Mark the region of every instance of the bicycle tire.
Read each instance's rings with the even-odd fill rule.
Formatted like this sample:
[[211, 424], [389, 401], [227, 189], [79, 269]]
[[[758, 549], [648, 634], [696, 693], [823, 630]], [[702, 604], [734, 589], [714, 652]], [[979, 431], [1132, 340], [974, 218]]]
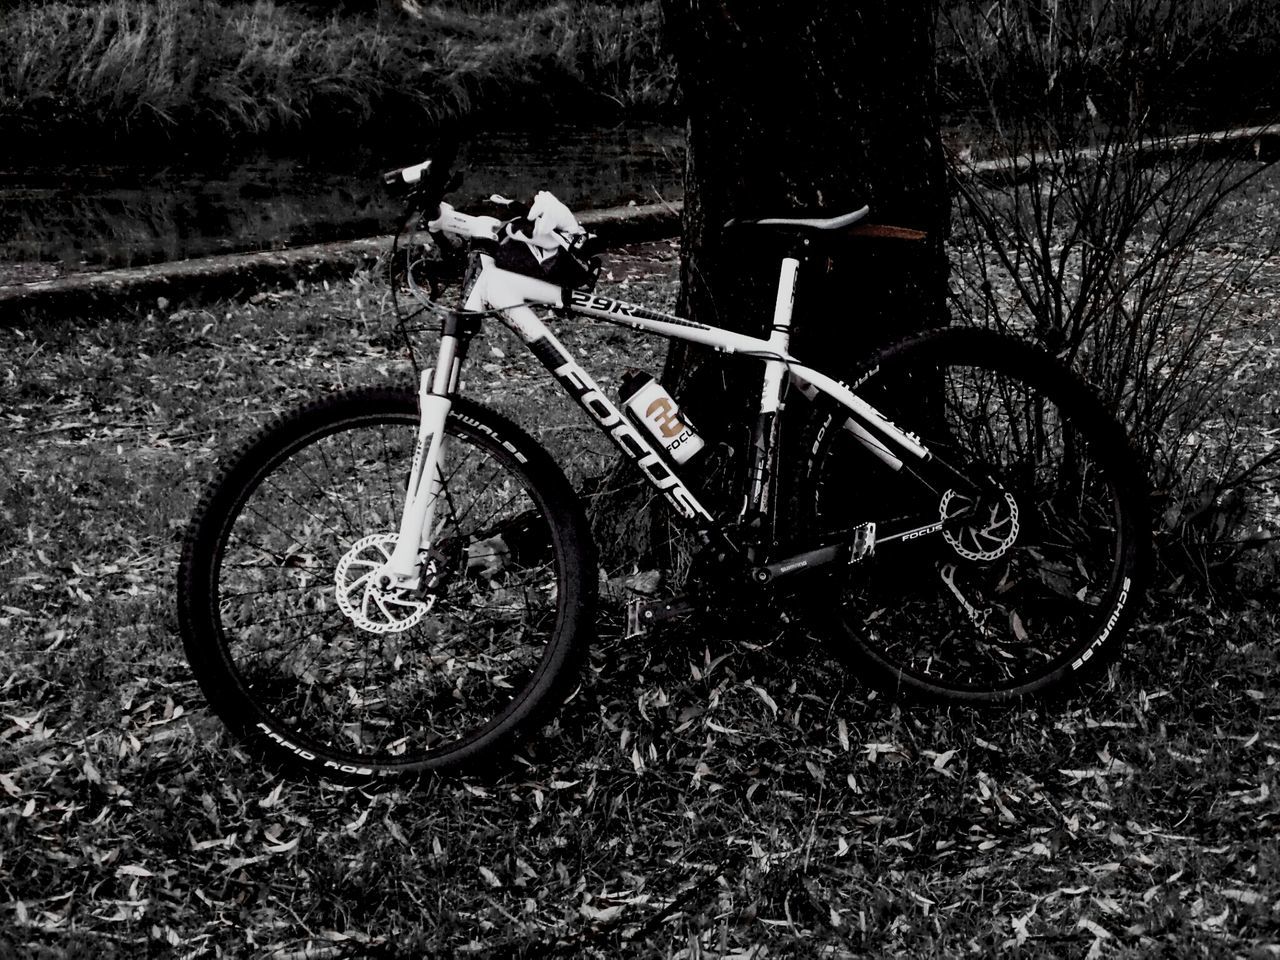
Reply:
[[[441, 584], [424, 608], [405, 606], [414, 625], [377, 634], [361, 626], [336, 603], [337, 581], [350, 586], [360, 564], [387, 554], [397, 529], [416, 438], [418, 415], [415, 394], [396, 388], [364, 388], [342, 391], [302, 405], [270, 423], [228, 460], [200, 500], [187, 533], [178, 576], [179, 624], [188, 661], [211, 708], [254, 753], [294, 773], [349, 782], [406, 779], [430, 771], [472, 769], [498, 762], [561, 703], [578, 671], [593, 620], [596, 579], [593, 544], [580, 503], [563, 473], [537, 443], [507, 419], [473, 402], [455, 399], [446, 426], [451, 443], [436, 531]], [[341, 573], [342, 557], [356, 557]]]
[[[1048, 353], [1009, 335], [969, 328], [945, 328], [900, 341], [875, 354], [850, 381], [856, 393], [943, 458], [958, 458], [999, 485], [982, 509], [987, 527], [975, 522], [915, 540], [887, 544], [819, 584], [820, 609], [830, 610], [824, 632], [837, 654], [873, 686], [899, 699], [984, 706], [1064, 692], [1095, 675], [1115, 658], [1145, 592], [1151, 543], [1146, 479], [1122, 429], [1083, 382]], [[828, 533], [893, 516], [935, 521], [948, 514], [948, 494], [911, 481], [912, 470], [892, 471], [842, 428], [846, 415], [821, 407], [805, 444], [796, 505], [796, 524], [807, 537]], [[1057, 456], [1039, 464], [1038, 450]]]

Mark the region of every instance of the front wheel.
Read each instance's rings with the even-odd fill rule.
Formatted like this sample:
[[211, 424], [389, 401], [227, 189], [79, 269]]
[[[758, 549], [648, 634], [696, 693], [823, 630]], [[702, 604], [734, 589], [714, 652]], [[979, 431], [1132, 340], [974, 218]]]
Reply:
[[944, 329], [895, 344], [877, 355], [854, 381], [855, 392], [901, 428], [915, 434], [931, 455], [926, 461], [904, 453], [899, 467], [874, 454], [839, 411], [819, 417], [806, 452], [797, 507], [799, 525], [809, 538], [836, 539], [875, 523], [875, 550], [821, 584], [835, 621], [829, 625], [836, 651], [877, 687], [908, 698], [967, 704], [999, 704], [1065, 687], [1107, 664], [1119, 647], [1144, 591], [1150, 539], [1146, 484], [1122, 430], [1083, 383], [1047, 353], [1010, 337], [973, 329]]
[[560, 470], [534, 441], [502, 416], [457, 399], [446, 422], [447, 442], [430, 555], [424, 564], [424, 590], [416, 596], [385, 596], [369, 589], [370, 577], [394, 547], [417, 437], [416, 397], [407, 390], [359, 389], [324, 397], [279, 418], [236, 454], [203, 496], [187, 536], [179, 572], [179, 621], [188, 658], [207, 700], [232, 731], [263, 755], [299, 772], [354, 781], [455, 768], [495, 757], [557, 705], [575, 674], [590, 627], [595, 579], [590, 538], [579, 502]]

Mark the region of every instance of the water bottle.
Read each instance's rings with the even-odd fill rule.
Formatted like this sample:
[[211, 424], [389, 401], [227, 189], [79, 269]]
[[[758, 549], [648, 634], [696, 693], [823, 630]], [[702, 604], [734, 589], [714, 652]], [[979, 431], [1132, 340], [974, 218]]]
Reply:
[[621, 381], [620, 398], [633, 419], [653, 437], [677, 465], [684, 465], [704, 447], [704, 442], [693, 430], [686, 419], [681, 415], [677, 403], [663, 387], [650, 375], [641, 371], [629, 370]]

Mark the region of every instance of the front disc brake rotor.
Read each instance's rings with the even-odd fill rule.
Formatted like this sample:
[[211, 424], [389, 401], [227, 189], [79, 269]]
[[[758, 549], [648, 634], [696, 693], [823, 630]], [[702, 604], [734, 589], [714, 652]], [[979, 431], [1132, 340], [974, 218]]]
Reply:
[[[361, 629], [378, 634], [404, 631], [418, 624], [434, 606], [436, 598], [432, 596], [425, 600], [406, 596], [400, 591], [386, 591], [377, 581], [376, 573], [390, 560], [397, 538], [395, 533], [369, 535], [359, 540], [338, 562], [335, 573], [336, 599], [343, 613]], [[435, 572], [423, 569], [424, 576], [431, 577]]]

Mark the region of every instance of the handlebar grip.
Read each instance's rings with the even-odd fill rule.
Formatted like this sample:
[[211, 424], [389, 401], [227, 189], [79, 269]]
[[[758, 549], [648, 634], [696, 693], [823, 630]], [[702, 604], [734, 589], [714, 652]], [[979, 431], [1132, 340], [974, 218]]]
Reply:
[[383, 174], [384, 183], [395, 194], [407, 194], [406, 218], [421, 213], [430, 219], [437, 217], [440, 203], [446, 193], [458, 187], [463, 179], [457, 172], [450, 176], [450, 154], [443, 157], [432, 158], [411, 166], [390, 170]]
[[397, 186], [401, 183], [413, 185], [419, 183], [423, 174], [431, 168], [432, 160], [428, 159], [418, 164], [388, 171], [383, 174], [384, 183], [390, 186]]

